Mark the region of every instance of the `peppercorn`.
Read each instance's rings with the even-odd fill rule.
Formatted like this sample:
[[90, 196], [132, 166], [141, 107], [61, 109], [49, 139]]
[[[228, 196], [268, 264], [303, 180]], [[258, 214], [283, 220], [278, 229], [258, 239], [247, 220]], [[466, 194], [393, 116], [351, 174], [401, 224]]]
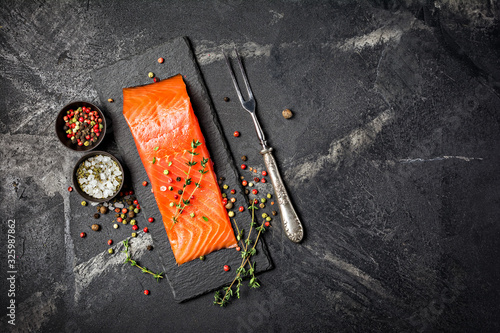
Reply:
[[143, 181], [142, 185], [145, 186], [149, 185], [148, 184], [148, 182], [147, 181]]
[[264, 178], [262, 178], [261, 181], [262, 183], [266, 183], [266, 179]]
[[241, 158], [242, 161], [247, 161], [247, 156], [243, 155]]
[[222, 193], [222, 197], [225, 198], [227, 197], [227, 194], [226, 193]]
[[293, 115], [292, 111], [290, 109], [286, 109], [282, 111], [282, 114], [285, 119], [290, 119]]
[[128, 224], [129, 221], [127, 220], [123, 220], [122, 223], [123, 224], [125, 225]]
[[269, 225], [271, 224], [267, 221], [263, 224], [267, 227], [271, 226]]
[[119, 226], [116, 222], [114, 225], [113, 223], [113, 228], [116, 229], [120, 228], [119, 227]]
[[231, 194], [235, 194], [236, 192], [235, 188], [234, 190], [233, 188], [230, 192]]
[[176, 192], [180, 195], [182, 195], [183, 191], [182, 189], [181, 189]]
[[154, 76], [153, 80], [155, 83], [159, 81], [159, 78], [155, 77]]
[[137, 220], [133, 219], [131, 221], [130, 219], [130, 223], [132, 226], [136, 225], [136, 221]]
[[70, 185], [70, 187], [68, 187], [68, 191], [71, 192], [73, 191], [73, 189]]
[[107, 214], [108, 210], [108, 208], [109, 207], [101, 206], [99, 210], [101, 214]]
[[266, 221], [271, 221], [272, 219], [269, 215], [267, 218], [266, 216]]
[[81, 239], [82, 238], [86, 237], [86, 233], [85, 232], [81, 232], [80, 235]]
[[229, 200], [233, 203], [236, 202], [236, 198], [234, 197], [233, 197]]
[[242, 183], [243, 186], [247, 186], [248, 184], [249, 183], [245, 180], [243, 180]]
[[111, 239], [110, 238], [107, 242], [108, 245], [112, 245], [113, 244], [113, 240]]
[[148, 222], [152, 223], [153, 221], [154, 223], [154, 218], [153, 217], [149, 217], [148, 220]]
[[205, 259], [205, 256], [203, 255], [198, 258], [202, 261], [206, 260]]
[[244, 206], [240, 206], [239, 209], [240, 212], [243, 212], [244, 210]]
[[140, 210], [137, 206], [134, 210], [134, 213], [137, 214], [138, 214]]
[[87, 206], [87, 202], [86, 201], [82, 201], [81, 204], [83, 206]]
[[135, 215], [134, 210], [133, 212], [132, 210], [128, 212], [128, 216], [131, 218], [135, 217]]
[[229, 211], [228, 214], [229, 217], [234, 217], [234, 212], [233, 211]]
[[148, 290], [144, 290], [144, 293], [145, 295], [149, 295], [150, 291]]
[[190, 216], [192, 218], [196, 217], [195, 216], [195, 213], [191, 213]]
[[272, 215], [275, 216], [279, 213], [276, 211], [272, 211]]
[[148, 251], [152, 251], [153, 250], [153, 246], [152, 245], [148, 245], [147, 248]]
[[143, 232], [146, 233], [150, 232], [149, 231], [149, 230], [146, 226], [144, 229], [143, 227]]
[[109, 103], [113, 103], [115, 101], [111, 98], [109, 98], [108, 101]]
[[236, 248], [236, 252], [237, 250], [238, 252], [241, 251], [241, 247], [237, 246]]
[[137, 232], [136, 234], [135, 232], [130, 235], [133, 237], [137, 237]]
[[115, 217], [118, 218], [120, 217], [120, 214], [115, 214]]
[[223, 271], [227, 271], [226, 272], [230, 270], [230, 266], [228, 265], [224, 265], [223, 269], [225, 270]]
[[267, 194], [267, 198], [271, 199], [270, 198], [273, 196], [271, 194]]
[[264, 207], [265, 209], [265, 204], [263, 203], [262, 203], [258, 206], [263, 209]]
[[156, 75], [152, 72], [149, 72], [148, 75], [149, 78], [152, 78]]
[[229, 97], [224, 97], [224, 101], [227, 102], [231, 101], [230, 100]]
[[241, 169], [244, 169], [242, 170], [246, 169], [247, 166], [244, 164], [242, 164], [241, 167]]
[[93, 224], [91, 227], [92, 230], [95, 231], [99, 231], [100, 229], [100, 225], [96, 224]]
[[267, 213], [263, 213], [262, 216], [262, 218], [264, 218], [268, 217], [268, 214]]
[[234, 137], [239, 137], [240, 135], [241, 134], [237, 131], [236, 131], [233, 133]]
[[132, 228], [134, 231], [138, 230], [138, 226], [137, 225], [133, 225]]
[[258, 194], [258, 190], [257, 189], [253, 189], [252, 192], [254, 195]]
[[232, 202], [228, 202], [225, 206], [226, 209], [232, 209], [233, 207], [233, 203]]
[[245, 194], [248, 195], [250, 191], [247, 189], [245, 189]]
[[158, 57], [158, 63], [160, 63], [160, 64], [164, 62], [164, 59], [160, 57], [159, 59]]
[[114, 252], [113, 248], [109, 248], [111, 249], [108, 249], [108, 253], [111, 254], [115, 253]]
[[180, 181], [183, 179], [180, 177], [176, 177], [176, 181]]
[[96, 213], [92, 216], [96, 219], [99, 219], [100, 218], [100, 214]]

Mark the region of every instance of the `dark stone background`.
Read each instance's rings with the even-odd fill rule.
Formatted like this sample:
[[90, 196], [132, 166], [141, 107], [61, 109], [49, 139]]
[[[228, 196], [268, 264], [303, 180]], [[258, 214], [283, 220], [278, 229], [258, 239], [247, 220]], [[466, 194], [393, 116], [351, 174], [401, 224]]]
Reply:
[[[499, 206], [500, 196], [499, 159], [500, 89], [498, 2], [484, 0], [398, 1], [206, 1], [3, 1], [0, 5], [1, 84], [0, 133], [0, 188], [2, 224], [1, 259], [1, 331], [88, 332], [110, 331], [271, 332], [330, 331], [351, 332], [398, 332], [411, 331], [500, 332]], [[175, 303], [167, 283], [151, 283], [151, 278], [117, 262], [106, 261], [106, 245], [90, 249], [77, 237], [80, 225], [89, 224], [89, 207], [81, 208], [79, 196], [67, 193], [72, 167], [80, 155], [66, 150], [53, 134], [54, 118], [63, 105], [77, 99], [99, 102], [90, 75], [95, 70], [179, 36], [189, 36], [234, 159], [247, 154], [249, 165], [264, 168], [251, 120], [238, 104], [221, 52], [236, 46], [242, 54], [258, 105], [258, 114], [305, 227], [306, 237], [299, 246], [285, 239], [277, 218], [265, 238], [276, 269], [259, 276], [263, 288], [243, 291], [242, 298], [224, 309], [212, 305], [212, 293], [182, 304]], [[6, 242], [7, 219], [16, 219], [17, 263], [16, 328], [7, 324]], [[155, 251], [137, 254], [147, 267], [159, 267]], [[114, 154], [118, 151], [111, 137], [102, 147]], [[289, 107], [295, 114], [291, 120], [283, 119], [280, 112]], [[231, 136], [236, 129], [243, 133], [237, 140]], [[148, 298], [141, 293], [146, 287], [152, 291]], [[146, 235], [136, 241], [150, 242]]]

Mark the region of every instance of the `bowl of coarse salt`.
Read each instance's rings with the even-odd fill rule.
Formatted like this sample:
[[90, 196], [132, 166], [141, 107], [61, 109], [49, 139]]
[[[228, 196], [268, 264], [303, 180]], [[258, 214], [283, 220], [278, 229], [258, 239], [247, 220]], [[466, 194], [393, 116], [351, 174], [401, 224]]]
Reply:
[[92, 151], [79, 159], [74, 168], [73, 173], [73, 183], [76, 190], [84, 199], [93, 202], [105, 202], [111, 200], [121, 191], [124, 181], [124, 173], [122, 165], [115, 156], [103, 151]]

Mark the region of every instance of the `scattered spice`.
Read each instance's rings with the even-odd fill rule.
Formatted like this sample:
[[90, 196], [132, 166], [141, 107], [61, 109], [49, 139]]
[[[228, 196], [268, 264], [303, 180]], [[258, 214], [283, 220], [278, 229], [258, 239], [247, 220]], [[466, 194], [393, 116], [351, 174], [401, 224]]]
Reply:
[[119, 227], [119, 226], [116, 222], [114, 225], [113, 223], [113, 228], [116, 229], [120, 228]]
[[152, 251], [153, 250], [153, 246], [152, 245], [148, 245], [147, 248], [148, 251]]
[[158, 59], [158, 63], [162, 64], [164, 61], [165, 60], [161, 57], [159, 58]]
[[92, 230], [95, 231], [99, 231], [101, 227], [100, 226], [99, 224], [93, 224], [91, 227]]
[[114, 252], [113, 248], [109, 248], [111, 249], [108, 249], [108, 253], [111, 254], [115, 253]]
[[149, 72], [148, 75], [149, 78], [152, 78], [156, 75], [152, 72]]
[[69, 193], [70, 192], [74, 191], [73, 190], [73, 189], [70, 185], [68, 188]]
[[99, 208], [99, 212], [102, 214], [107, 214], [108, 212], [108, 207], [102, 206]]
[[110, 238], [107, 242], [108, 245], [112, 245], [113, 244], [113, 240], [111, 239]]
[[240, 132], [236, 131], [233, 133], [234, 138], [235, 137], [239, 137], [240, 136]]
[[87, 206], [87, 202], [86, 201], [82, 201], [81, 204], [83, 206]]
[[242, 161], [247, 161], [247, 156], [243, 155], [241, 158]]
[[230, 98], [228, 97], [224, 97], [224, 101], [227, 102], [231, 101], [230, 100]]
[[254, 195], [258, 194], [258, 190], [257, 189], [253, 189], [252, 192]]
[[86, 233], [85, 232], [81, 232], [80, 235], [81, 238], [85, 238], [86, 237]]
[[130, 235], [135, 238], [136, 236], [137, 238], [137, 232], [136, 234], [135, 232]]
[[149, 185], [148, 184], [148, 182], [147, 181], [143, 181], [142, 185], [145, 186]]
[[206, 260], [205, 259], [205, 256], [203, 255], [198, 258], [202, 261]]
[[159, 81], [159, 78], [158, 77], [154, 77], [153, 80], [155, 83]]
[[271, 226], [270, 225], [270, 222], [267, 221], [263, 224], [267, 227]]
[[223, 271], [227, 271], [226, 272], [230, 270], [230, 266], [228, 265], [224, 265], [223, 269], [225, 270]]
[[242, 170], [246, 169], [247, 166], [244, 164], [242, 164], [241, 167], [241, 169], [244, 169]]
[[243, 180], [242, 183], [243, 186], [247, 186], [248, 184], [249, 183], [245, 180]]
[[272, 211], [272, 215], [275, 216], [278, 214], [277, 211]]
[[232, 209], [233, 207], [233, 203], [232, 202], [228, 202], [225, 206], [226, 209]]
[[153, 217], [149, 217], [148, 220], [148, 222], [152, 223], [153, 221], [154, 223], [154, 218]]
[[290, 119], [293, 115], [292, 111], [290, 109], [286, 109], [282, 111], [282, 114], [285, 119]]
[[132, 230], [137, 231], [138, 230], [138, 226], [137, 225], [133, 225], [132, 228]]
[[245, 208], [243, 207], [245, 206], [240, 206], [239, 209], [240, 212], [243, 212]]
[[108, 98], [108, 102], [110, 103], [113, 103], [114, 101], [114, 99], [110, 98]]
[[143, 232], [146, 233], [150, 232], [149, 231], [149, 230], [146, 226], [144, 229], [143, 227]]
[[147, 295], [151, 294], [150, 293], [150, 291], [148, 290], [144, 290], [144, 294]]
[[95, 213], [93, 217], [95, 218], [93, 219], [99, 219], [100, 218], [100, 214], [96, 213]]

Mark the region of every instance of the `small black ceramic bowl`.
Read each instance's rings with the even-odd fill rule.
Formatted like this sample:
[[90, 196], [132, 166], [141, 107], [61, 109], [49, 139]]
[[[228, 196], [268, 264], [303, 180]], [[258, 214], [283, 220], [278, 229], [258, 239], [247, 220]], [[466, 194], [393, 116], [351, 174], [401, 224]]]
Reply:
[[[74, 187], [77, 192], [86, 200], [93, 202], [105, 202], [111, 200], [118, 195], [122, 188], [125, 179], [124, 170], [121, 164], [117, 158], [111, 154], [103, 151], [93, 151], [86, 154], [79, 159], [75, 165], [73, 171], [72, 178]], [[96, 198], [83, 191], [78, 181], [78, 170], [81, 164], [90, 158], [98, 155], [101, 155], [106, 157], [110, 157], [112, 161], [116, 162], [122, 174], [122, 179], [119, 185], [116, 190], [110, 195], [104, 198]]]
[[[77, 101], [68, 104], [62, 108], [57, 117], [55, 125], [55, 131], [61, 143], [66, 147], [74, 151], [89, 151], [96, 148], [102, 141], [106, 132], [106, 121], [102, 111], [98, 107], [91, 103], [82, 101]], [[97, 111], [98, 115], [102, 120], [101, 124], [103, 125], [98, 137], [96, 133], [95, 141], [91, 142], [93, 133], [89, 130], [93, 127], [88, 124], [88, 135], [91, 135], [91, 140], [85, 139], [85, 135], [81, 137], [82, 145], [78, 145], [76, 140], [72, 141], [67, 135], [67, 131], [71, 129], [67, 128], [65, 130], [65, 122], [64, 117], [68, 115], [68, 111], [75, 111], [83, 107], [90, 108], [90, 111]], [[87, 147], [82, 142], [88, 141], [90, 143]], [[87, 118], [90, 122], [90, 115], [86, 114], [88, 118]]]

